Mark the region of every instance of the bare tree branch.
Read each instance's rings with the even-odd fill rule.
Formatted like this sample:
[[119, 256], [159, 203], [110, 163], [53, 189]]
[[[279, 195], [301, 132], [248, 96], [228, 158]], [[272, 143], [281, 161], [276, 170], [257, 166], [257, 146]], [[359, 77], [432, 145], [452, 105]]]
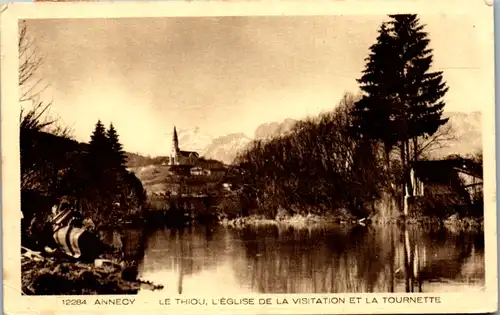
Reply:
[[438, 131], [429, 137], [419, 137], [417, 140], [417, 147], [411, 149], [416, 151], [416, 155], [419, 159], [428, 155], [430, 152], [447, 147], [448, 147], [451, 142], [458, 140], [456, 133], [453, 127], [450, 123], [448, 123], [440, 127]]
[[19, 40], [18, 44], [19, 54], [19, 84], [21, 92], [20, 101], [22, 102], [31, 100], [39, 96], [49, 85], [43, 85], [43, 80], [40, 78], [35, 78], [35, 74], [40, 67], [43, 61], [42, 57], [39, 54], [36, 49], [35, 40], [30, 37], [27, 31], [26, 21], [21, 21], [19, 27]]
[[20, 93], [19, 102], [21, 103], [20, 122], [21, 128], [27, 128], [31, 130], [45, 131], [63, 137], [70, 137], [71, 132], [70, 128], [62, 126], [58, 124], [59, 120], [50, 116], [49, 112], [52, 102], [46, 102], [41, 100], [41, 95], [49, 86], [49, 84], [44, 84], [43, 78], [37, 78], [36, 74], [42, 64], [43, 59], [36, 50], [36, 43], [34, 39], [29, 36], [28, 29], [25, 21], [21, 21], [19, 27], [19, 40], [18, 44], [19, 54], [19, 83]]

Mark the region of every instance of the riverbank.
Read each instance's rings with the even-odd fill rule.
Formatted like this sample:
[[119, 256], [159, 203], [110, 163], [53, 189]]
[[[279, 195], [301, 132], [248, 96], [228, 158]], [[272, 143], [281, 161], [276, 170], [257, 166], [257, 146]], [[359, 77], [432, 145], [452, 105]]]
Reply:
[[92, 263], [85, 263], [60, 257], [44, 257], [37, 252], [25, 251], [22, 256], [22, 263], [21, 267], [22, 275], [22, 292], [26, 295], [79, 295], [102, 294], [136, 294], [141, 289], [158, 290], [164, 287], [137, 279], [137, 267], [133, 264], [129, 264], [109, 255], [104, 255]]
[[231, 219], [224, 218], [219, 221], [220, 225], [227, 227], [237, 228], [269, 226], [287, 226], [295, 228], [303, 228], [320, 227], [336, 225], [352, 226], [359, 225], [363, 226], [370, 225], [400, 225], [421, 226], [434, 229], [441, 228], [445, 228], [448, 230], [457, 232], [464, 231], [483, 231], [484, 225], [483, 218], [465, 217], [461, 218], [456, 214], [444, 219], [426, 216], [414, 217], [405, 218], [401, 216], [393, 217], [381, 217], [375, 216], [372, 218], [363, 218], [359, 219], [348, 215], [312, 215], [314, 214], [302, 215], [297, 214], [290, 216], [278, 216], [273, 219], [265, 216], [253, 215], [245, 217], [239, 217]]
[[443, 219], [443, 218], [427, 216], [416, 216], [405, 218], [403, 216], [393, 217], [373, 217], [370, 223], [379, 225], [396, 224], [400, 225], [405, 224], [411, 226], [421, 226], [431, 228], [445, 228], [451, 231], [461, 232], [478, 231], [483, 231], [484, 227], [484, 221], [483, 217], [461, 217], [457, 214], [454, 214]]
[[274, 219], [261, 215], [252, 215], [244, 217], [239, 217], [231, 219], [224, 218], [219, 220], [219, 224], [223, 226], [237, 228], [241, 228], [249, 226], [259, 227], [260, 226], [273, 226], [283, 225], [295, 228], [304, 228], [337, 225], [346, 225], [363, 224], [364, 220], [360, 222], [352, 216], [344, 215], [318, 215], [312, 214], [302, 215], [296, 214], [294, 215], [278, 215]]

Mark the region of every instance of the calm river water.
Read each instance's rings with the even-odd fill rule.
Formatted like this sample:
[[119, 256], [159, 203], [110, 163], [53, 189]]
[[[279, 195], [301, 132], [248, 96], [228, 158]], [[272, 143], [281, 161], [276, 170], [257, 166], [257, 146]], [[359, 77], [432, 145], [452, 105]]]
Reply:
[[405, 231], [393, 226], [349, 228], [345, 227], [301, 229], [286, 227], [275, 227], [235, 229], [220, 227], [193, 226], [180, 229], [162, 229], [150, 231], [146, 234], [136, 230], [125, 231], [125, 246], [127, 255], [138, 255], [142, 258], [139, 270], [141, 279], [164, 285], [163, 294], [281, 293], [339, 293], [362, 292], [457, 292], [482, 290], [484, 285], [484, 236], [479, 233], [453, 233], [449, 231], [426, 231], [420, 228], [412, 228]]

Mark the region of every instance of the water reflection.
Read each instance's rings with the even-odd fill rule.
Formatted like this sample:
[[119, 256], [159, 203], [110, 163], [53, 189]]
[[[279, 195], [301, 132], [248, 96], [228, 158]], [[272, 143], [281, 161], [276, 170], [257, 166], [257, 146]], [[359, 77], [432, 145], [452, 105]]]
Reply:
[[140, 269], [141, 278], [165, 285], [165, 289], [171, 293], [201, 294], [240, 293], [246, 292], [267, 293], [414, 292], [480, 290], [484, 284], [484, 238], [482, 234], [462, 233], [452, 233], [445, 231], [427, 231], [417, 228], [375, 227], [298, 229], [273, 227], [236, 230], [220, 227], [191, 226], [186, 228], [156, 230], [149, 235], [143, 260]]

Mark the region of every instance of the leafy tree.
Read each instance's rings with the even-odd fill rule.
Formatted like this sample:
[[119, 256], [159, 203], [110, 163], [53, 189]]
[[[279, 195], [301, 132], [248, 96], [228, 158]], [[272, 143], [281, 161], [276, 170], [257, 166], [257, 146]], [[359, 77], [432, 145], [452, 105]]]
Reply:
[[363, 94], [361, 100], [356, 103], [354, 129], [358, 136], [369, 139], [383, 141], [385, 148], [387, 160], [389, 164], [389, 154], [395, 146], [399, 149], [405, 182], [410, 182], [406, 179], [409, 165], [412, 161], [418, 160], [422, 150], [421, 142], [434, 135], [439, 128], [448, 121], [441, 116], [445, 105], [443, 98], [448, 89], [442, 77], [442, 71], [431, 72], [433, 56], [429, 44], [428, 36], [416, 15], [390, 15], [390, 21], [382, 24], [376, 43], [370, 47], [370, 54], [366, 61], [366, 65], [362, 76], [358, 81]]

